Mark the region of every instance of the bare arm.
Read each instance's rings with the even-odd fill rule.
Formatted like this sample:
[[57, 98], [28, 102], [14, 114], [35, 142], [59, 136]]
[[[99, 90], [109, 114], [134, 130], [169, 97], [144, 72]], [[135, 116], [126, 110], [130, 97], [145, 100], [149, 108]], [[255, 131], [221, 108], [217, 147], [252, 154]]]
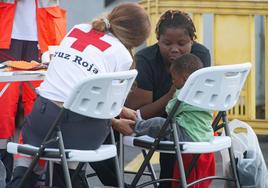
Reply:
[[130, 108], [135, 110], [140, 109], [141, 115], [143, 119], [147, 119], [149, 118], [163, 115], [165, 112], [165, 107], [168, 102], [172, 97], [176, 89], [172, 86], [168, 93], [162, 96], [162, 97], [157, 100], [153, 102], [153, 93], [152, 91], [144, 90], [139, 88], [135, 88], [128, 96], [126, 103], [126, 106]]
[[[165, 113], [165, 107], [168, 102], [172, 97], [175, 91], [175, 88], [171, 87], [169, 91], [164, 90], [168, 92], [160, 98], [154, 101], [153, 94], [153, 90], [155, 89], [155, 85], [158, 83], [158, 79], [160, 79], [158, 74], [159, 68], [161, 68], [160, 64], [155, 64], [156, 58], [151, 57], [147, 57], [150, 50], [146, 52], [144, 51], [135, 55], [136, 67], [138, 71], [138, 75], [136, 79], [137, 86], [130, 92], [126, 101], [125, 105], [130, 108], [135, 110], [139, 109], [141, 113], [142, 119], [147, 119], [152, 117], [161, 116]], [[156, 45], [151, 52], [155, 55]], [[166, 81], [169, 81], [168, 77]], [[161, 94], [165, 94], [162, 91]], [[162, 75], [165, 76], [165, 74]]]

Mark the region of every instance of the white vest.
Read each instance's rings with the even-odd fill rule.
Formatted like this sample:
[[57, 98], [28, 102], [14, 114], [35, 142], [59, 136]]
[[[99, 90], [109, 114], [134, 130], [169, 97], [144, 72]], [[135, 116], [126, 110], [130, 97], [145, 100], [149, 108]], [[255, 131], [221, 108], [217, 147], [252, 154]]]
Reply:
[[64, 102], [70, 93], [74, 86], [84, 79], [95, 74], [110, 72], [125, 71], [129, 69], [133, 61], [130, 53], [118, 39], [110, 33], [104, 34], [97, 31], [97, 35], [101, 34], [104, 36], [96, 36], [96, 31], [91, 29], [91, 25], [87, 24], [81, 24], [75, 26], [64, 38], [51, 61], [44, 81], [37, 90], [40, 95], [48, 99], [56, 101]]

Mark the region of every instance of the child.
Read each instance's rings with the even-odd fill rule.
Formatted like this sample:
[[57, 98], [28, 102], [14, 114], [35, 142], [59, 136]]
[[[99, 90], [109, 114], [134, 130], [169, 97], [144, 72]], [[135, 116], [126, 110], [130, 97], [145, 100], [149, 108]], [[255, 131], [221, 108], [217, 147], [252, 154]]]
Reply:
[[[193, 106], [186, 103], [182, 102], [178, 108], [174, 115], [177, 126], [178, 134], [180, 141], [196, 141], [194, 142], [203, 141], [209, 141], [213, 136], [213, 130], [211, 126], [212, 120], [212, 114], [210, 111]], [[182, 88], [190, 74], [199, 69], [203, 67], [201, 61], [198, 57], [193, 54], [185, 54], [176, 59], [170, 66], [170, 72], [172, 77], [173, 83], [177, 90], [174, 96], [168, 103], [166, 107], [166, 112], [169, 114], [174, 106], [181, 88]], [[145, 120], [137, 120], [134, 130], [137, 136], [143, 135], [147, 135], [155, 138], [166, 120], [165, 118], [160, 117], [156, 117]], [[164, 140], [173, 140], [173, 135], [172, 135], [169, 127], [166, 131], [164, 135]]]

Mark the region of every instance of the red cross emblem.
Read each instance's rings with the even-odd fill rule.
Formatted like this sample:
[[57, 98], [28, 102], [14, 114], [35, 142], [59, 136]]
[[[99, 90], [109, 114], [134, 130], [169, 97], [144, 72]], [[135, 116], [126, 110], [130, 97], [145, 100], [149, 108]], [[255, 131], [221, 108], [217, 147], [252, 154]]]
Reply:
[[104, 51], [111, 46], [110, 44], [100, 39], [100, 37], [104, 36], [104, 33], [92, 29], [88, 32], [84, 32], [81, 30], [76, 28], [72, 30], [72, 32], [67, 36], [69, 37], [73, 37], [77, 39], [71, 46], [71, 48], [73, 48], [81, 52], [83, 52], [85, 48], [89, 45], [92, 45], [99, 49], [99, 50]]

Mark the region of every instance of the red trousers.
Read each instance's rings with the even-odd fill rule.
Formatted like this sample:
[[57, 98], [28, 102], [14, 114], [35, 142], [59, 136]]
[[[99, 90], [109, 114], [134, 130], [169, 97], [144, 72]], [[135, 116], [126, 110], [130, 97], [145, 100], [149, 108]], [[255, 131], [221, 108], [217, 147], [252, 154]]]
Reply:
[[[201, 154], [197, 163], [195, 166], [187, 179], [187, 182], [188, 184], [194, 181], [195, 180], [209, 176], [212, 176], [216, 174], [216, 166], [214, 153], [210, 153], [206, 154]], [[191, 162], [193, 158], [193, 155], [191, 154], [183, 154], [182, 156], [183, 160], [184, 168], [187, 169]], [[207, 188], [210, 186], [211, 182], [211, 180], [207, 181], [205, 181], [190, 187], [195, 188]], [[178, 179], [180, 178], [177, 160], [174, 166], [173, 177], [174, 178]], [[179, 187], [179, 183], [173, 182], [172, 184], [172, 188], [176, 188]]]
[[[22, 87], [21, 93], [22, 95], [22, 100], [24, 108], [24, 116], [27, 116], [31, 111], [34, 102], [36, 98], [36, 95], [32, 88], [31, 88], [27, 82], [12, 82], [2, 96], [0, 98], [0, 139], [7, 139], [13, 136], [14, 135], [15, 127], [15, 120], [20, 92], [20, 83]], [[40, 85], [41, 81], [33, 81], [31, 82], [32, 86], [37, 87]], [[1, 82], [3, 83], [0, 83], [0, 91], [4, 87], [6, 83]]]

